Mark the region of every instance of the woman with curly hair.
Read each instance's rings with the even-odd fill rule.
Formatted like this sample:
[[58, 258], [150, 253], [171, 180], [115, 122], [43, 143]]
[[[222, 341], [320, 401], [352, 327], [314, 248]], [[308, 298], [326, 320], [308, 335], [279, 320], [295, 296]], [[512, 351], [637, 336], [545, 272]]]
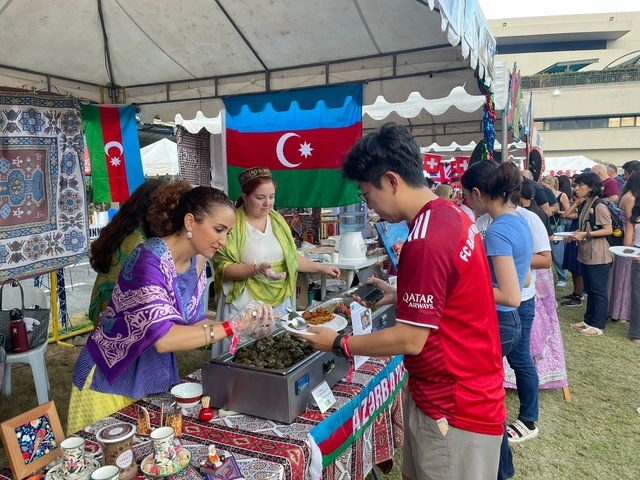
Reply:
[[106, 308], [111, 297], [113, 289], [120, 273], [122, 266], [136, 247], [151, 237], [150, 226], [146, 219], [153, 193], [163, 182], [159, 180], [152, 179], [146, 181], [136, 189], [128, 200], [124, 202], [114, 217], [102, 230], [98, 239], [93, 242], [91, 246], [90, 264], [97, 274], [92, 293], [88, 314], [94, 326], [98, 326], [100, 313]]
[[135, 248], [123, 266], [107, 307], [100, 316], [100, 323], [90, 336], [76, 363], [69, 409], [68, 432], [75, 432], [111, 414], [145, 395], [166, 392], [180, 380], [174, 352], [190, 350], [209, 345], [232, 334], [249, 331], [259, 336], [269, 334], [273, 326], [273, 313], [269, 305], [258, 305], [245, 317], [222, 323], [207, 319], [203, 298], [206, 282], [205, 261], [227, 243], [227, 236], [235, 221], [235, 208], [223, 191], [210, 187], [191, 187], [186, 181], [164, 184], [154, 192], [147, 218], [153, 238]]

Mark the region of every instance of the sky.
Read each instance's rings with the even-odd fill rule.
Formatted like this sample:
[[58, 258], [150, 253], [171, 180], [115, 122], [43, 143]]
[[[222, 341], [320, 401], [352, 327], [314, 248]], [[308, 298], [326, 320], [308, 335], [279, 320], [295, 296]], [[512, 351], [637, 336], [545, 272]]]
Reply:
[[635, 11], [640, 11], [640, 0], [537, 0], [525, 2], [524, 0], [478, 0], [487, 19], [527, 17], [532, 17], [552, 15], [584, 14], [589, 13], [613, 13]]

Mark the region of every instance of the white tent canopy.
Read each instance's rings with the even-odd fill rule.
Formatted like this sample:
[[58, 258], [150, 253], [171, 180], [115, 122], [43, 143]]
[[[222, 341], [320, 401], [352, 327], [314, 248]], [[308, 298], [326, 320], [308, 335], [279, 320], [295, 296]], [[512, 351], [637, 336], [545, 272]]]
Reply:
[[[0, 17], [5, 21], [0, 32], [0, 85], [42, 89], [81, 96], [100, 103], [137, 103], [141, 120], [149, 124], [156, 117], [166, 120], [180, 113], [186, 118], [193, 118], [199, 110], [209, 117], [219, 114], [222, 98], [239, 94], [269, 92], [356, 82], [366, 83], [364, 104], [373, 104], [380, 94], [389, 102], [404, 102], [409, 92], [419, 92], [424, 99], [445, 98], [454, 86], [463, 86], [471, 94], [478, 94], [474, 72], [491, 85], [495, 76], [493, 61], [495, 42], [477, 0], [324, 0], [273, 0], [269, 2], [258, 0], [193, 0], [178, 3], [168, 0], [102, 1], [102, 11], [98, 13], [98, 3], [81, 0], [50, 2], [0, 0]], [[111, 89], [100, 88], [115, 84], [117, 98], [110, 98]], [[29, 42], [22, 41], [25, 31], [29, 31]]]
[[557, 175], [566, 174], [571, 175], [575, 173], [579, 173], [586, 168], [591, 168], [598, 163], [582, 155], [577, 156], [555, 157], [545, 157], [545, 171], [542, 175]]
[[144, 175], [149, 176], [179, 175], [177, 143], [165, 138], [160, 140], [141, 149], [142, 162]]

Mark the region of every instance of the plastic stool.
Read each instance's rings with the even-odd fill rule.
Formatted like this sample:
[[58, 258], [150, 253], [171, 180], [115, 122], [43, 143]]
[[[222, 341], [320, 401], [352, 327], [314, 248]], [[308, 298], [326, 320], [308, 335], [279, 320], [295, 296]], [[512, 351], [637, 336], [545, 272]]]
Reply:
[[7, 353], [5, 363], [4, 380], [3, 378], [2, 391], [3, 395], [7, 396], [11, 396], [11, 364], [16, 363], [28, 363], [31, 367], [37, 395], [38, 404], [41, 405], [49, 401], [48, 396], [48, 391], [50, 388], [44, 355], [49, 343], [45, 342], [44, 344], [35, 348], [23, 353]]

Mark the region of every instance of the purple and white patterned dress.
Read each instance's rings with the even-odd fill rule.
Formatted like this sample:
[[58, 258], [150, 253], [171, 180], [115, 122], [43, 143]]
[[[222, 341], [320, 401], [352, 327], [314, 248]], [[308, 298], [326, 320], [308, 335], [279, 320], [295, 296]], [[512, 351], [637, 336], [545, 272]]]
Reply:
[[[568, 386], [563, 340], [556, 309], [557, 309], [553, 274], [551, 269], [544, 270], [536, 270], [536, 281], [535, 314], [530, 337], [530, 348], [534, 364], [539, 377], [539, 388], [548, 389]], [[516, 388], [515, 381], [515, 374], [504, 358], [505, 379], [504, 386], [510, 388]]]
[[92, 368], [96, 366], [90, 389], [94, 391], [137, 398], [150, 394], [168, 391], [171, 386], [180, 380], [174, 353], [158, 353], [153, 345], [168, 332], [173, 325], [190, 325], [204, 318], [203, 294], [207, 277], [204, 271], [197, 277], [195, 256], [188, 271], [182, 274], [177, 274], [170, 250], [165, 242], [159, 238], [151, 238], [134, 250], [123, 267], [108, 306], [100, 316], [100, 324], [90, 336], [77, 362], [73, 378], [74, 385], [81, 391]]

